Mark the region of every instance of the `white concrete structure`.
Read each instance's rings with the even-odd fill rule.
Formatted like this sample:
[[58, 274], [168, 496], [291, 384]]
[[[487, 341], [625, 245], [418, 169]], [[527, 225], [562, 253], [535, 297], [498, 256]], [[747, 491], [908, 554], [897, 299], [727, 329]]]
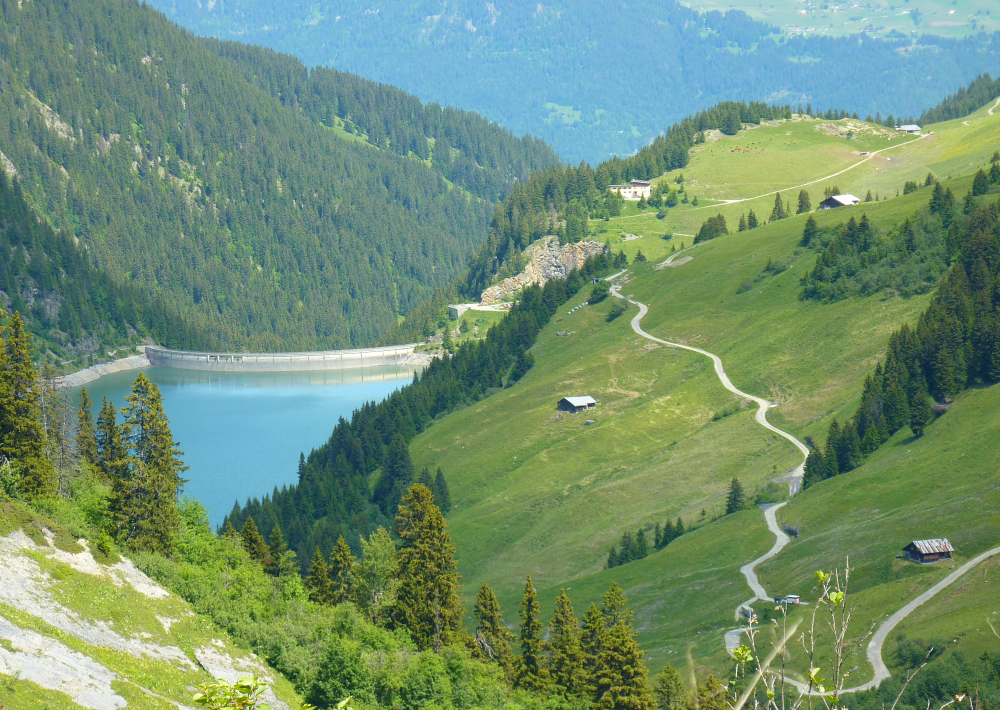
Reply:
[[638, 201], [644, 197], [648, 200], [651, 194], [651, 185], [650, 181], [638, 180], [632, 180], [630, 184], [626, 185], [613, 185], [609, 186], [610, 190], [619, 194], [623, 199], [631, 201]]
[[911, 124], [896, 126], [895, 131], [902, 132], [914, 135], [921, 135], [921, 127], [918, 125]]

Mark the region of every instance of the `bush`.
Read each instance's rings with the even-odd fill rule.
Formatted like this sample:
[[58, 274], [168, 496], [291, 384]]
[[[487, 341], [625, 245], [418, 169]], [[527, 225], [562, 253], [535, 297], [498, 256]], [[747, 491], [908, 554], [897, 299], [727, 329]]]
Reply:
[[610, 290], [610, 283], [602, 279], [602, 280], [593, 285], [589, 299], [589, 303], [593, 304], [598, 303], [604, 300], [608, 297]]

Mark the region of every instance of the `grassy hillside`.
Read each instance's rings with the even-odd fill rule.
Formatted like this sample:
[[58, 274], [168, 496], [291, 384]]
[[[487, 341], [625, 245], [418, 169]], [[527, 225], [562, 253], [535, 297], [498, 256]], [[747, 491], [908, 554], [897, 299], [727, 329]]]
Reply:
[[[728, 481], [737, 475], [751, 494], [801, 461], [789, 444], [755, 426], [748, 411], [729, 413], [736, 399], [723, 390], [704, 357], [639, 340], [628, 326], [635, 309], [608, 323], [609, 303], [568, 311], [583, 300], [581, 293], [543, 331], [534, 349], [536, 365], [517, 385], [435, 424], [410, 444], [416, 466], [440, 466], [449, 473], [455, 506], [450, 516], [468, 591], [484, 579], [495, 585], [508, 613], [513, 612], [522, 578], [531, 573], [549, 607], [561, 586], [583, 608], [614, 578], [624, 583], [642, 621], [641, 640], [656, 664], [683, 657], [690, 645], [695, 663], [717, 668], [725, 662], [721, 633], [732, 626], [733, 609], [750, 594], [737, 568], [771, 546], [759, 510], [709, 523], [722, 510]], [[805, 214], [698, 245], [679, 266], [657, 269], [656, 263], [688, 237], [663, 238], [662, 221], [633, 212], [603, 224], [639, 237], [620, 243], [633, 257], [640, 249], [650, 260], [630, 267], [631, 278], [622, 291], [651, 307], [642, 327], [653, 335], [702, 347], [720, 355], [735, 386], [780, 403], [770, 421], [800, 436], [821, 437], [832, 418], [853, 415], [862, 381], [881, 356], [890, 332], [925, 310], [930, 295], [904, 299], [883, 294], [828, 303], [801, 300], [800, 278], [814, 267], [815, 254], [800, 245]], [[966, 120], [932, 127], [933, 136], [895, 150], [905, 156], [885, 171], [871, 169], [871, 178], [892, 185], [934, 171], [960, 197], [970, 188], [970, 173], [992, 156], [1000, 120], [984, 110]], [[602, 571], [608, 550], [624, 532], [678, 517], [700, 528], [644, 560]], [[889, 229], [927, 204], [929, 187], [858, 208], [813, 213], [822, 228], [865, 213], [878, 229]], [[764, 577], [766, 587], [793, 592], [813, 570], [838, 564], [853, 541], [884, 540], [872, 517], [857, 513], [867, 525], [841, 547], [810, 545], [811, 554], [783, 577]], [[556, 400], [569, 394], [590, 394], [600, 401], [595, 412], [569, 416], [555, 411]], [[839, 513], [801, 524], [822, 529], [821, 541], [836, 536]], [[788, 521], [799, 522], [798, 508], [817, 496], [809, 491], [788, 509]], [[750, 170], [743, 181], [727, 188], [752, 193]], [[883, 601], [908, 596], [895, 588], [881, 591]], [[926, 505], [933, 504], [924, 488], [913, 492]], [[684, 177], [702, 174], [695, 158]], [[746, 132], [788, 131], [786, 125]], [[883, 451], [863, 468], [870, 469], [887, 454]], [[767, 262], [781, 266], [776, 273], [764, 272]], [[832, 149], [824, 159], [835, 164], [838, 154]], [[803, 139], [815, 125], [802, 122]], [[782, 163], [776, 149], [771, 164]]]
[[194, 613], [190, 605], [151, 581], [129, 561], [97, 553], [97, 559], [64, 528], [8, 501], [0, 503], [0, 695], [9, 710], [40, 710], [44, 708], [90, 708], [101, 710], [126, 706], [151, 710], [160, 710], [191, 705], [192, 687], [221, 676], [232, 682], [239, 675], [257, 675], [268, 680], [274, 692], [269, 699], [276, 710], [296, 708], [301, 704], [289, 683], [247, 651], [239, 649], [225, 633], [204, 617]]

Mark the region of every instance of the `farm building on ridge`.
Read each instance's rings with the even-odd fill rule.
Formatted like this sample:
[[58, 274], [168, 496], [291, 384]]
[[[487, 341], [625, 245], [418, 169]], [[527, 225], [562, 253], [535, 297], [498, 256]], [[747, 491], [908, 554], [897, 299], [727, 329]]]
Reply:
[[903, 549], [905, 554], [906, 559], [923, 564], [933, 563], [942, 559], [951, 559], [954, 549], [950, 542], [944, 538], [938, 539], [918, 540], [912, 542]]
[[596, 406], [596, 400], [589, 396], [572, 396], [563, 398], [557, 403], [557, 408], [562, 411], [576, 413], [595, 408]]
[[914, 135], [921, 135], [921, 127], [918, 125], [911, 124], [896, 126], [895, 131], [902, 132]]
[[856, 206], [862, 201], [855, 196], [848, 194], [843, 194], [841, 195], [834, 195], [822, 201], [819, 205], [818, 209], [829, 209], [847, 206]]
[[609, 190], [616, 192], [625, 200], [638, 201], [644, 197], [647, 199], [651, 196], [651, 185], [650, 181], [642, 180], [632, 180], [630, 184], [626, 185], [610, 185]]

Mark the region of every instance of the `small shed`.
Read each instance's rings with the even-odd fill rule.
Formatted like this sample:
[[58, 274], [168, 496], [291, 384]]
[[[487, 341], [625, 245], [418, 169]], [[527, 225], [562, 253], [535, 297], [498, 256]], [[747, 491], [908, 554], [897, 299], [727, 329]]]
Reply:
[[861, 201], [858, 197], [848, 194], [830, 196], [819, 204], [819, 209], [829, 209], [848, 206], [857, 206]]
[[801, 600], [799, 595], [788, 595], [785, 599], [785, 603], [789, 605], [801, 605]]
[[562, 411], [576, 413], [595, 408], [596, 406], [596, 400], [589, 396], [571, 396], [562, 398], [558, 403], [557, 408]]
[[927, 564], [936, 562], [942, 559], [951, 559], [954, 549], [950, 542], [944, 538], [934, 539], [913, 541], [903, 549], [905, 554], [906, 559], [922, 564]]

